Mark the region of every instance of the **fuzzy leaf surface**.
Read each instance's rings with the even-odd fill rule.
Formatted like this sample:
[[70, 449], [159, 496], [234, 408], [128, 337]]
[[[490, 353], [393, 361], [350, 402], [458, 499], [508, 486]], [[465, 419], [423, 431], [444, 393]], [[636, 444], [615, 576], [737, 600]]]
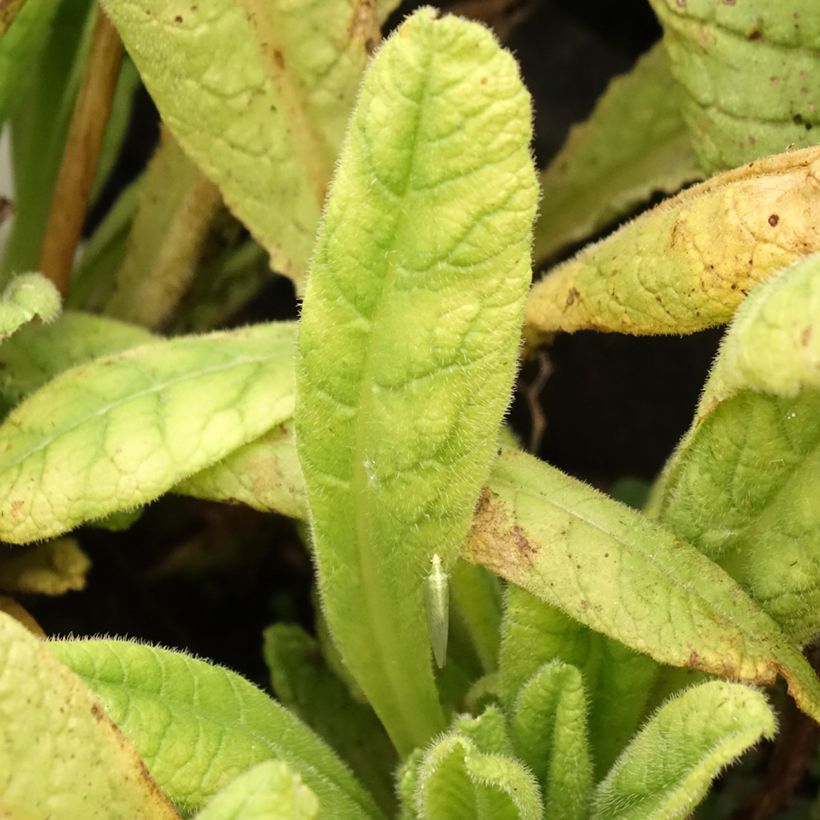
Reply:
[[686, 666], [744, 681], [770, 685], [782, 673], [798, 706], [817, 720], [820, 716], [820, 683], [810, 665], [769, 616], [759, 608], [729, 576], [696, 549], [643, 516], [524, 453], [505, 451], [496, 462], [490, 481], [479, 502], [473, 527], [462, 549], [465, 557], [485, 566], [563, 611], [578, 621], [664, 663], [675, 666]]
[[537, 191], [530, 153], [530, 102], [513, 59], [482, 26], [425, 9], [411, 16], [383, 47], [367, 72], [318, 236], [302, 313], [297, 364], [297, 444], [308, 491], [323, 601], [330, 627], [348, 665], [403, 754], [444, 728], [432, 674], [424, 604], [424, 585], [434, 552], [439, 554], [445, 571], [453, 564], [488, 465], [512, 383], [522, 310], [530, 274], [530, 241]]
[[14, 277], [5, 288], [0, 299], [0, 341], [6, 339], [32, 320], [38, 318], [47, 323], [54, 321], [59, 316], [61, 309], [61, 299], [59, 293], [51, 281], [38, 273], [26, 273]]
[[197, 814], [195, 820], [314, 820], [319, 814], [319, 803], [314, 793], [304, 784], [299, 776], [285, 762], [272, 760], [260, 763], [241, 774], [216, 794], [203, 810]]
[[60, 534], [83, 522], [153, 500], [182, 479], [214, 463], [291, 416], [293, 405], [292, 361], [295, 325], [285, 322], [198, 337], [162, 341], [98, 359], [63, 372], [19, 405], [0, 427], [0, 538], [15, 544]]
[[815, 216], [820, 210], [820, 146], [770, 157], [724, 173], [678, 194], [552, 270], [534, 286], [527, 305], [526, 324], [530, 338], [557, 331], [594, 330], [635, 334], [689, 333], [728, 321], [751, 287], [806, 254], [820, 251], [820, 226]]
[[104, 0], [103, 6], [117, 28], [165, 122], [188, 155], [220, 189], [227, 204], [271, 255], [272, 266], [301, 285], [324, 197], [361, 74], [379, 33], [375, 5], [364, 0], [273, 0], [219, 0], [182, 7], [167, 0]]
[[820, 17], [814, 4], [803, 0], [781, 0], [775, 4], [764, 0], [745, 0], [739, 3], [708, 0], [650, 0], [665, 30], [664, 43], [670, 56], [673, 72], [682, 90], [683, 113], [691, 132], [692, 144], [707, 172], [738, 166], [763, 156], [819, 143], [816, 129], [820, 124]]
[[722, 681], [712, 681], [688, 689], [662, 706], [626, 749], [606, 778], [597, 788], [594, 798], [593, 820], [680, 820], [689, 817], [722, 769], [763, 738], [772, 738], [776, 730], [775, 716], [762, 694], [748, 687]]
[[280, 759], [299, 774], [329, 817], [377, 817], [381, 816], [368, 796], [333, 752], [296, 718], [244, 678], [226, 669], [176, 652], [125, 641], [106, 640], [51, 641], [47, 648], [86, 682], [99, 696], [110, 716], [140, 752], [153, 777], [176, 804], [187, 810], [198, 810], [223, 787], [248, 768], [265, 760]]
[[688, 132], [680, 112], [681, 96], [672, 75], [665, 49], [659, 43], [642, 57], [630, 72], [613, 80], [586, 121], [572, 128], [565, 144], [540, 177], [543, 196], [535, 229], [534, 257], [536, 262], [548, 259], [564, 246], [593, 234], [649, 197], [655, 191], [674, 192], [686, 182], [702, 178], [702, 173], [690, 145]]
[[757, 288], [742, 306], [726, 336], [699, 405], [693, 425], [670, 460], [653, 494], [650, 514], [723, 566], [800, 646], [820, 633], [820, 510], [815, 500], [820, 496], [820, 256], [800, 262]]
[[45, 643], [8, 615], [0, 613], [0, 797], [0, 811], [11, 817], [95, 818], [126, 817], [142, 820], [176, 818], [177, 814], [146, 771], [135, 749], [110, 720], [96, 696], [81, 680], [48, 652]]

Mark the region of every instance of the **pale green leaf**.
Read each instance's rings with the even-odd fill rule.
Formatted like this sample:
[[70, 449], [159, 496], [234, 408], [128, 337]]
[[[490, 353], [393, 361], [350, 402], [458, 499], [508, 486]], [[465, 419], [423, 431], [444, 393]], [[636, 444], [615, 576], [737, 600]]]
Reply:
[[366, 75], [317, 240], [302, 315], [297, 373], [297, 443], [308, 490], [322, 595], [331, 629], [346, 661], [403, 754], [444, 728], [430, 666], [430, 645], [426, 637], [424, 586], [433, 553], [440, 555], [445, 571], [453, 564], [481, 483], [485, 478], [513, 378], [522, 309], [530, 274], [530, 234], [537, 193], [529, 147], [531, 110], [514, 61], [482, 26], [425, 9], [410, 17], [380, 51]]
[[501, 590], [497, 577], [481, 568], [462, 560], [457, 560], [450, 574], [450, 590], [452, 602], [457, 615], [465, 624], [472, 642], [485, 672], [490, 672], [497, 668], [500, 637], [501, 613]]
[[696, 549], [648, 519], [524, 453], [505, 451], [495, 464], [491, 480], [478, 505], [473, 528], [463, 547], [464, 556], [489, 568], [595, 630], [616, 639], [664, 664], [690, 667], [743, 681], [771, 684], [781, 673], [799, 707], [816, 719], [820, 718], [820, 684], [811, 666], [770, 617], [763, 612], [729, 576]]
[[713, 681], [689, 689], [663, 705], [635, 738], [597, 789], [594, 798], [593, 820], [682, 820], [691, 816], [692, 810], [705, 795], [712, 782], [722, 769], [763, 738], [772, 738], [776, 730], [775, 717], [762, 694], [742, 685], [719, 681]]
[[820, 508], [816, 503], [820, 493], [820, 256], [798, 263], [756, 289], [741, 308], [727, 334], [696, 413], [694, 423], [669, 462], [654, 492], [649, 513], [723, 566], [781, 625], [794, 642], [804, 645], [820, 632]]
[[415, 820], [418, 816], [415, 803], [415, 797], [418, 781], [419, 768], [424, 757], [425, 750], [419, 747], [413, 750], [405, 759], [396, 774], [396, 791], [400, 801], [399, 820]]
[[588, 816], [593, 772], [586, 732], [587, 701], [581, 674], [575, 667], [555, 661], [541, 667], [524, 685], [517, 695], [510, 718], [512, 740], [517, 756], [529, 766], [541, 786], [545, 808], [545, 817], [557, 820], [584, 820]]
[[60, 295], [52, 282], [38, 273], [26, 273], [15, 276], [5, 288], [0, 296], [0, 341], [6, 339], [26, 324], [37, 318], [46, 323], [53, 322], [60, 314], [62, 305]]
[[264, 656], [271, 673], [272, 687], [279, 701], [308, 725], [332, 747], [351, 767], [353, 771], [376, 799], [385, 812], [389, 814], [393, 804], [392, 773], [399, 760], [383, 728], [370, 707], [353, 699], [345, 685], [323, 661], [317, 641], [297, 626], [278, 624], [268, 628], [264, 634]]
[[508, 730], [505, 716], [497, 706], [491, 704], [482, 713], [474, 717], [470, 715], [457, 715], [452, 721], [450, 732], [463, 736], [470, 740], [478, 751], [485, 754], [495, 754], [507, 756], [513, 756], [513, 746]]
[[87, 574], [91, 565], [89, 558], [73, 538], [62, 538], [22, 548], [7, 548], [0, 552], [0, 589], [8, 592], [51, 595], [60, 595], [66, 592], [82, 590], [85, 586]]
[[301, 285], [324, 197], [362, 71], [379, 34], [374, 5], [363, 0], [303, 0], [299, 2], [248, 0], [220, 0], [184, 6], [164, 0], [104, 0], [103, 6], [117, 28], [165, 122], [188, 155], [220, 189], [227, 204], [271, 254], [272, 266]]
[[540, 177], [543, 197], [535, 230], [534, 255], [536, 262], [548, 259], [564, 246], [589, 236], [645, 200], [655, 191], [673, 192], [686, 183], [703, 177], [689, 142], [689, 135], [680, 112], [681, 97], [671, 73], [665, 49], [659, 44], [641, 58], [630, 72], [613, 80], [586, 121], [573, 127], [565, 144]]
[[532, 775], [520, 762], [509, 756], [482, 753], [471, 739], [461, 733], [451, 733], [437, 741], [426, 753], [418, 769], [416, 789], [416, 811], [418, 816], [425, 819], [442, 818], [449, 820], [539, 820], [543, 816], [540, 791]]
[[140, 199], [128, 239], [126, 255], [116, 275], [113, 291], [104, 311], [114, 317], [150, 328], [160, 328], [172, 313], [195, 275], [204, 239], [221, 202], [219, 191], [185, 155], [173, 137], [163, 129], [161, 141], [148, 167], [139, 195]]
[[500, 666], [503, 701], [508, 711], [512, 709], [521, 689], [544, 666], [558, 661], [576, 668], [582, 673], [584, 688], [589, 698], [589, 741], [596, 779], [603, 777], [637, 728], [645, 710], [648, 695], [657, 671], [657, 665], [652, 660], [597, 632], [516, 586], [509, 586], [506, 591], [502, 635]]
[[142, 820], [177, 817], [176, 812], [146, 772], [137, 752], [110, 721], [98, 699], [80, 679], [50, 654], [45, 643], [8, 615], [0, 612], [0, 768], [3, 780], [0, 810], [14, 817], [49, 817], [54, 819], [127, 817]]
[[726, 169], [792, 147], [802, 147], [817, 144], [820, 121], [820, 20], [814, 0], [744, 0], [740, 3], [711, 0], [650, 0], [665, 29], [664, 43], [672, 61], [672, 70], [682, 89], [683, 113], [691, 132], [693, 146], [706, 170]]
[[277, 759], [284, 761], [316, 796], [327, 817], [381, 817], [373, 802], [331, 750], [290, 713], [242, 677], [226, 669], [179, 653], [125, 641], [102, 640], [50, 641], [48, 649], [78, 674], [99, 696], [114, 721], [138, 749], [153, 777], [174, 802], [188, 811], [198, 809], [239, 774], [264, 760]]
[[231, 332], [152, 343], [69, 369], [30, 396], [9, 415], [0, 429], [0, 539], [19, 544], [61, 533], [81, 523], [154, 500], [184, 478], [216, 462], [291, 416], [293, 404], [292, 367], [294, 324], [286, 323], [256, 326]]
[[304, 784], [299, 776], [285, 762], [272, 760], [260, 763], [239, 775], [212, 798], [202, 811], [196, 815], [196, 820], [312, 820], [319, 815], [319, 803], [314, 793]]
[[596, 330], [637, 334], [688, 333], [728, 321], [750, 288], [807, 253], [820, 251], [820, 228], [816, 216], [820, 208], [820, 147], [773, 156], [715, 177], [661, 204], [556, 268], [534, 286], [527, 306], [526, 323], [530, 338], [557, 331]]

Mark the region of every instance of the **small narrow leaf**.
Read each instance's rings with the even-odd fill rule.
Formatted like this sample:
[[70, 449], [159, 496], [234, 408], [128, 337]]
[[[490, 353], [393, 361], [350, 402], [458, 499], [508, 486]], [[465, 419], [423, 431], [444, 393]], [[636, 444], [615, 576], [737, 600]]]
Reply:
[[545, 808], [545, 817], [557, 820], [585, 820], [588, 816], [593, 772], [586, 732], [586, 718], [587, 706], [582, 677], [576, 668], [557, 661], [544, 666], [529, 679], [518, 693], [510, 719], [513, 744], [518, 757], [529, 766], [541, 786]]
[[665, 664], [691, 667], [749, 682], [771, 684], [782, 673], [799, 708], [820, 720], [820, 682], [800, 652], [730, 577], [693, 547], [641, 515], [524, 453], [505, 451], [496, 462], [488, 488], [483, 493], [471, 532], [462, 549], [465, 557], [487, 567], [587, 625]]
[[291, 416], [293, 404], [292, 369], [294, 324], [283, 323], [257, 326], [232, 332], [158, 342], [90, 362], [63, 372], [17, 407], [0, 427], [0, 538], [15, 544], [63, 533], [78, 524], [151, 501], [184, 478], [212, 464]]
[[669, 462], [653, 493], [650, 514], [724, 567], [801, 646], [820, 634], [820, 509], [815, 501], [820, 495], [820, 256], [803, 261], [756, 288], [739, 311], [727, 334], [696, 413], [694, 423]]
[[[358, 0], [303, 0], [297, 2], [246, 0], [219, 0], [180, 7], [166, 0], [104, 1], [102, 5], [117, 28], [165, 122], [188, 155], [220, 189], [226, 202], [271, 255], [272, 266], [301, 285], [327, 186], [363, 68], [379, 34], [374, 4]], [[218, 62], [211, 59], [213, 54], [225, 55]]]
[[773, 738], [776, 728], [775, 717], [762, 694], [745, 686], [721, 681], [712, 681], [687, 690], [661, 707], [624, 752], [607, 777], [596, 789], [592, 820], [682, 820], [690, 816], [693, 809], [705, 795], [712, 781], [723, 768], [763, 738]]
[[689, 135], [680, 112], [681, 96], [671, 73], [665, 49], [659, 43], [638, 61], [630, 72], [613, 80], [586, 121], [573, 127], [565, 144], [539, 178], [544, 193], [535, 230], [535, 262], [547, 260], [564, 246], [589, 236], [648, 198], [654, 191], [675, 192], [686, 182], [702, 178], [702, 173], [689, 142]]
[[328, 817], [381, 817], [376, 807], [333, 752], [298, 720], [252, 684], [231, 671], [179, 653], [125, 641], [85, 640], [49, 642], [48, 649], [66, 664], [98, 694], [112, 718], [140, 752], [154, 778], [177, 805], [189, 811], [198, 809], [239, 774], [262, 760], [280, 759], [298, 774], [316, 796]]
[[820, 250], [820, 227], [815, 216], [820, 210], [820, 146], [770, 157], [715, 177], [661, 204], [556, 268], [534, 286], [527, 305], [526, 326], [532, 340], [545, 333], [587, 329], [637, 334], [688, 333], [728, 321], [750, 288], [803, 255]]
[[398, 761], [395, 751], [371, 707], [353, 699], [345, 685], [324, 662], [317, 641], [295, 626], [276, 624], [264, 632], [264, 656], [271, 673], [272, 687], [279, 701], [307, 724], [337, 752], [374, 796], [388, 815], [394, 803], [390, 777]]
[[297, 444], [308, 491], [323, 602], [331, 629], [346, 661], [402, 754], [430, 739], [444, 724], [433, 679], [424, 613], [424, 586], [433, 553], [439, 553], [445, 572], [453, 563], [490, 460], [513, 378], [523, 304], [530, 274], [530, 234], [537, 193], [530, 152], [530, 104], [515, 62], [482, 26], [452, 17], [437, 18], [429, 7], [411, 16], [381, 49], [365, 78], [317, 239], [302, 315], [297, 366]]
[[126, 255], [116, 275], [114, 289], [105, 310], [111, 316], [150, 328], [160, 328], [171, 314], [194, 276], [204, 238], [221, 202], [219, 191], [185, 155], [171, 135], [163, 129], [161, 141], [148, 167], [140, 193], [140, 203], [129, 234]]
[[0, 770], [4, 774], [0, 808], [14, 817], [75, 817], [92, 818], [125, 817], [143, 820], [178, 817], [176, 812], [148, 775], [135, 749], [110, 721], [99, 701], [81, 680], [49, 653], [44, 642], [30, 634], [26, 628], [4, 613], [0, 613]]
[[202, 811], [195, 816], [195, 820], [291, 820], [314, 820], [319, 814], [319, 803], [315, 795], [290, 768], [287, 764], [281, 761], [264, 761], [244, 772], [226, 786], [212, 798]]
[[682, 88], [683, 113], [691, 132], [692, 145], [708, 171], [730, 168], [779, 151], [818, 144], [817, 132], [811, 129], [820, 125], [820, 29], [816, 5], [804, 0], [744, 0], [740, 2], [681, 2], [677, 0], [650, 0], [665, 30], [664, 43], [670, 55], [674, 74]]
[[82, 590], [85, 586], [87, 574], [91, 565], [89, 558], [73, 538], [63, 538], [20, 549], [8, 549], [0, 553], [0, 589], [14, 593], [29, 593], [49, 595], [60, 595], [66, 592]]
[[53, 284], [39, 273], [28, 273], [16, 276], [8, 284], [0, 297], [0, 341], [9, 337], [24, 325], [30, 322], [36, 317], [47, 323], [52, 322], [59, 316], [61, 309], [61, 298]]

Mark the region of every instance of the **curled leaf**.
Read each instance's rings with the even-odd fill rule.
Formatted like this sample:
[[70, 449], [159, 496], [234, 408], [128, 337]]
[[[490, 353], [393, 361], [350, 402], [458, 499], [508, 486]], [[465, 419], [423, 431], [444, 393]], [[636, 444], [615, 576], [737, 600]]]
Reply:
[[54, 285], [39, 273], [26, 273], [14, 277], [5, 288], [0, 299], [0, 341], [12, 335], [16, 331], [36, 317], [47, 323], [52, 322], [59, 316], [61, 309], [61, 297]]
[[802, 256], [820, 250], [820, 226], [815, 216], [820, 210], [820, 146], [769, 157], [715, 177], [672, 198], [552, 270], [533, 287], [527, 306], [525, 328], [531, 342], [548, 333], [585, 329], [636, 334], [689, 333], [728, 321], [750, 288]]
[[62, 538], [20, 549], [9, 549], [0, 554], [0, 589], [16, 593], [30, 593], [50, 595], [60, 595], [66, 592], [81, 590], [85, 587], [86, 577], [91, 564], [89, 558], [73, 538]]

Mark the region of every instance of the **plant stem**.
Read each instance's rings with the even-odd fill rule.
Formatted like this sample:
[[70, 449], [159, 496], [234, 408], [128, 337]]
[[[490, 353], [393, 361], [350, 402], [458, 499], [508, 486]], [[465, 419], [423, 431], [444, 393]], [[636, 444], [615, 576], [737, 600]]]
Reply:
[[91, 189], [123, 55], [123, 47], [117, 31], [98, 8], [88, 56], [53, 197], [38, 267], [64, 295], [67, 291], [75, 251], [85, 218]]

